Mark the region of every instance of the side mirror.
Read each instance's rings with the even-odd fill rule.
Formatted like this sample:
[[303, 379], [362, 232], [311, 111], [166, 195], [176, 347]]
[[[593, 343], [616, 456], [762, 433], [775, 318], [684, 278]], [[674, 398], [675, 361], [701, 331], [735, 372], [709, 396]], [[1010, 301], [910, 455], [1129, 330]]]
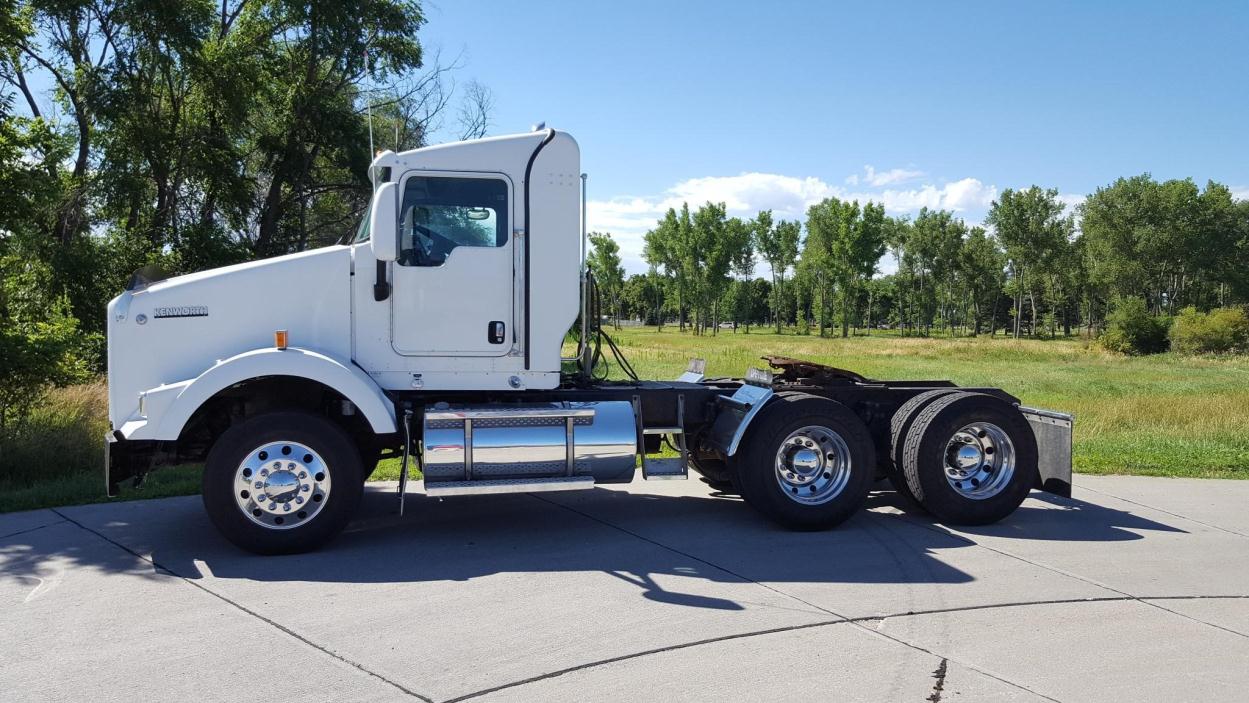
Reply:
[[395, 261], [398, 253], [398, 220], [397, 183], [389, 182], [381, 185], [375, 194], [370, 215], [370, 238], [372, 251], [377, 261], [382, 262]]

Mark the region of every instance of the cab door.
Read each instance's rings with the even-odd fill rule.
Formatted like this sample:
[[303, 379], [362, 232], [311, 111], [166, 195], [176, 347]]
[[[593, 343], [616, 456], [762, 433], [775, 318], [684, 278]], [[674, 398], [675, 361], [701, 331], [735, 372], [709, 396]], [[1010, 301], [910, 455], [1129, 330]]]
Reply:
[[412, 356], [503, 356], [511, 351], [515, 333], [514, 243], [511, 228], [513, 194], [510, 179], [499, 173], [408, 172], [400, 183], [399, 255], [394, 264], [391, 325], [392, 347], [400, 354]]

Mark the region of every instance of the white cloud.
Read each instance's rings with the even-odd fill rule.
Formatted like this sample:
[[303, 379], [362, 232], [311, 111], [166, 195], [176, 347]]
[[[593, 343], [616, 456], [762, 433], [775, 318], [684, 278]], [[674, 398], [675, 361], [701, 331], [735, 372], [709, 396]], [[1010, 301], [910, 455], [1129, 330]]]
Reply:
[[864, 173], [862, 177], [854, 174], [846, 178], [846, 184], [857, 187], [860, 183], [874, 187], [882, 187], [888, 185], [905, 182], [919, 178], [925, 175], [923, 171], [901, 168], [896, 168], [878, 172], [871, 164], [864, 166]]
[[[814, 177], [803, 178], [778, 174], [750, 172], [732, 176], [698, 177], [679, 182], [658, 196], [622, 196], [604, 200], [592, 200], [587, 203], [587, 227], [592, 231], [610, 232], [620, 245], [623, 262], [629, 273], [647, 270], [642, 255], [645, 232], [651, 229], [669, 208], [680, 208], [683, 202], [695, 208], [707, 202], [724, 202], [730, 216], [749, 218], [764, 210], [772, 210], [774, 219], [803, 220], [808, 207], [828, 197], [879, 203], [892, 215], [911, 214], [923, 207], [951, 210], [961, 214], [970, 221], [978, 221], [998, 194], [997, 188], [970, 177], [939, 184], [927, 183], [909, 189], [872, 187], [868, 178], [860, 179], [861, 188], [847, 189]], [[890, 175], [902, 169], [879, 173], [867, 166], [867, 174], [881, 183], [894, 183], [902, 176]]]
[[961, 212], [972, 210], [981, 210], [987, 208], [997, 196], [996, 186], [986, 185], [977, 178], [965, 178], [939, 186], [928, 184], [916, 189], [902, 190], [886, 190], [869, 198], [885, 205], [886, 209], [893, 212], [913, 212], [925, 207], [932, 209], [943, 209]]
[[1249, 186], [1231, 186], [1229, 189], [1233, 198], [1236, 200], [1249, 200]]
[[1059, 193], [1058, 200], [1066, 205], [1065, 215], [1075, 214], [1077, 209], [1085, 200], [1087, 196], [1083, 194], [1069, 193]]

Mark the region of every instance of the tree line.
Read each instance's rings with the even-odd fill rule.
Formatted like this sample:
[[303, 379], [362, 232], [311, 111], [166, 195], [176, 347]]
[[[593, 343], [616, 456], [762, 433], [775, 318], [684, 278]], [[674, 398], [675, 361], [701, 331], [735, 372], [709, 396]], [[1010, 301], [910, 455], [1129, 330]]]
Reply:
[[[606, 234], [593, 234], [591, 262], [615, 314], [661, 325], [670, 322], [699, 334], [722, 327], [757, 324], [844, 336], [886, 325], [908, 335], [976, 335], [1049, 336], [1098, 333], [1121, 300], [1135, 300], [1155, 316], [1173, 315], [1189, 307], [1202, 311], [1249, 302], [1249, 201], [1236, 201], [1227, 187], [1211, 181], [1202, 189], [1190, 179], [1159, 182], [1147, 174], [1114, 181], [1069, 210], [1054, 188], [1006, 189], [991, 205], [982, 224], [969, 224], [951, 211], [923, 208], [913, 217], [887, 215], [881, 204], [827, 198], [807, 208], [805, 221], [775, 221], [771, 211], [762, 211], [749, 221], [727, 215], [724, 203], [707, 203], [692, 212], [688, 204], [669, 210], [646, 235], [643, 253], [649, 272], [625, 278], [616, 243]], [[756, 262], [766, 265], [769, 278], [755, 277]], [[894, 264], [892, 273], [880, 275], [882, 258]]]

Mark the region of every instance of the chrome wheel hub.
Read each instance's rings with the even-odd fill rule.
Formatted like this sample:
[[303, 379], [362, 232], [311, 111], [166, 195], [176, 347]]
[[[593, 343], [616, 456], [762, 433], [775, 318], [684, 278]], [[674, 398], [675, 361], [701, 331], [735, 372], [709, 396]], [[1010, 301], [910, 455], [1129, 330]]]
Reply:
[[291, 529], [311, 520], [321, 511], [330, 492], [331, 482], [329, 468], [318, 454], [307, 446], [297, 442], [278, 441], [265, 444], [250, 452], [238, 466], [235, 483], [235, 500], [240, 510], [253, 522], [269, 529]]
[[1009, 485], [1015, 469], [1015, 452], [1013, 444], [1006, 432], [992, 423], [977, 423], [964, 426], [954, 433], [945, 446], [944, 470], [947, 481], [956, 492], [969, 499], [982, 500], [998, 495]]
[[821, 426], [808, 426], [791, 433], [781, 444], [777, 451], [775, 459], [775, 474], [778, 484], [786, 496], [796, 502], [808, 505], [816, 505], [826, 503], [840, 494], [848, 482], [851, 474], [851, 457], [848, 445], [842, 437], [831, 429]]

